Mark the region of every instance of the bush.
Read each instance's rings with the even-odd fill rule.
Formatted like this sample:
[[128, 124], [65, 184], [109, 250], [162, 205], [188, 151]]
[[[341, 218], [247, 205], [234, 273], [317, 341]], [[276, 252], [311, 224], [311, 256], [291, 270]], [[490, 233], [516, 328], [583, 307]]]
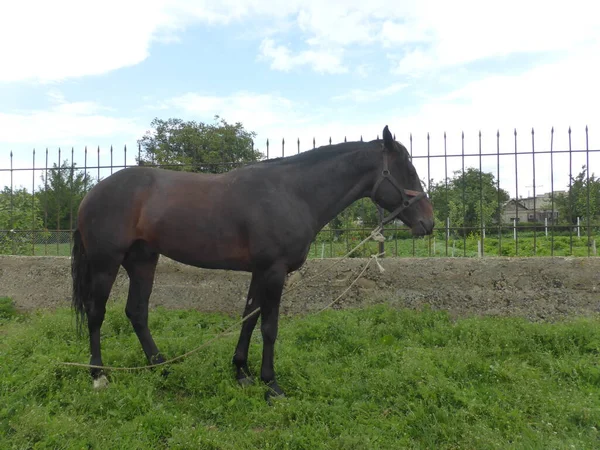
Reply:
[[17, 311], [15, 307], [12, 299], [7, 297], [0, 297], [0, 319], [12, 319], [17, 315]]

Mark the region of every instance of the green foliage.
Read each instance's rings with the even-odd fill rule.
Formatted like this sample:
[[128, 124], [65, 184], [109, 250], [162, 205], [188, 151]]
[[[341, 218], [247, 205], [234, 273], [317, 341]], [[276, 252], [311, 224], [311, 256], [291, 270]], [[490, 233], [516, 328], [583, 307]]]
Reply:
[[[483, 243], [484, 256], [488, 257], [507, 256], [511, 257], [558, 256], [595, 256], [592, 251], [592, 243], [596, 238], [595, 234], [588, 239], [582, 231], [582, 237], [556, 234], [553, 238], [550, 232], [547, 237], [538, 230], [535, 240], [532, 232], [519, 232], [517, 243], [514, 239], [512, 233], [504, 233], [500, 239], [497, 234], [487, 233]], [[443, 257], [447, 256], [466, 257], [478, 257], [478, 245], [481, 241], [481, 235], [472, 233], [464, 237], [451, 238], [447, 242], [443, 237], [411, 238], [408, 231], [401, 229], [386, 231], [385, 253], [387, 257]], [[308, 254], [308, 259], [314, 259], [344, 256], [369, 234], [371, 230], [344, 232], [335, 241], [330, 238], [331, 231], [326, 230], [318, 235]], [[379, 253], [379, 244], [371, 239], [354, 253], [351, 257], [368, 257]]]
[[260, 160], [263, 156], [259, 151], [254, 149], [253, 140], [256, 134], [245, 129], [241, 123], [229, 124], [223, 119], [215, 115], [215, 123], [211, 124], [174, 118], [166, 120], [155, 118], [151, 124], [153, 129], [147, 132], [138, 142], [141, 146], [143, 152], [141, 163], [153, 163], [161, 165], [173, 170], [213, 173], [222, 173], [231, 170], [234, 166], [241, 165]]
[[498, 191], [496, 182], [493, 174], [481, 172], [474, 168], [469, 168], [464, 173], [455, 170], [453, 178], [436, 183], [431, 180], [430, 197], [433, 205], [436, 221], [441, 227], [445, 227], [447, 218], [449, 218], [451, 227], [462, 228], [455, 231], [460, 236], [464, 236], [469, 228], [479, 228], [483, 225], [489, 227], [496, 221], [502, 204], [509, 199], [508, 193], [502, 189]]
[[0, 253], [19, 254], [29, 253], [31, 250], [31, 234], [26, 231], [32, 230], [41, 230], [43, 226], [42, 218], [39, 209], [39, 197], [33, 196], [24, 188], [20, 188], [11, 190], [10, 187], [5, 187], [0, 193]]
[[0, 322], [3, 320], [10, 319], [16, 316], [17, 312], [13, 302], [11, 298], [5, 297], [0, 297]]
[[[567, 194], [558, 194], [555, 199], [556, 205], [560, 218], [567, 223], [576, 224], [579, 216], [582, 225], [586, 223], [588, 216], [592, 222], [600, 217], [600, 180], [592, 172], [588, 181], [586, 165], [584, 165], [581, 172], [575, 177], [571, 179], [571, 187]], [[589, 196], [589, 212], [588, 209], [588, 194]]]
[[[445, 312], [397, 310], [382, 305], [362, 310], [330, 311], [314, 316], [281, 319], [276, 362], [280, 383], [289, 395], [269, 406], [262, 400], [266, 388], [260, 384], [241, 390], [234, 380], [230, 357], [237, 335], [226, 335], [199, 352], [170, 367], [169, 378], [163, 378], [160, 371], [110, 372], [110, 385], [102, 391], [93, 391], [87, 369], [58, 365], [59, 361], [88, 361], [88, 339], [75, 337], [70, 310], [34, 313], [21, 323], [11, 321], [0, 326], [0, 448], [204, 448], [227, 449], [273, 448], [306, 449], [345, 448], [386, 449], [409, 448], [506, 448], [508, 442], [513, 448], [597, 448], [600, 422], [600, 372], [597, 362], [600, 351], [600, 318], [582, 318], [556, 323], [532, 323], [516, 318], [474, 318], [452, 321]], [[150, 326], [166, 355], [174, 356], [196, 347], [238, 319], [216, 314], [162, 309], [151, 313]], [[132, 328], [123, 317], [123, 303], [110, 304], [105, 324], [103, 346], [105, 363], [119, 365], [146, 364]], [[250, 368], [256, 372], [260, 365], [261, 340], [256, 338], [251, 343]]]
[[70, 164], [66, 159], [59, 167], [55, 162], [46, 177], [43, 173], [41, 179], [40, 191], [36, 195], [38, 202], [39, 215], [43, 218], [47, 230], [71, 230], [71, 220], [74, 229], [76, 225], [77, 213], [79, 206], [85, 195], [95, 184], [90, 174], [77, 169], [76, 164]]

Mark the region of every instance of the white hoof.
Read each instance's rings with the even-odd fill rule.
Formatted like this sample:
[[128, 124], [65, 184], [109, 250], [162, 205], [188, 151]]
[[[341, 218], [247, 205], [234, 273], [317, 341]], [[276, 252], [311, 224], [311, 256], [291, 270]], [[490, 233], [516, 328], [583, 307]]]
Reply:
[[102, 389], [108, 386], [109, 382], [105, 375], [102, 375], [98, 378], [93, 380], [93, 385], [94, 389], [99, 390], [97, 389]]

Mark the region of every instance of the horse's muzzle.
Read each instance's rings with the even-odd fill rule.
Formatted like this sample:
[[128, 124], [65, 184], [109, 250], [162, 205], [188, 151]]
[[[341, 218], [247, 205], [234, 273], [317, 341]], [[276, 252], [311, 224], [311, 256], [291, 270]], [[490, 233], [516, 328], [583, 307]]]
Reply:
[[413, 235], [418, 237], [421, 236], [431, 235], [433, 231], [435, 223], [433, 219], [422, 219], [417, 222], [411, 229]]

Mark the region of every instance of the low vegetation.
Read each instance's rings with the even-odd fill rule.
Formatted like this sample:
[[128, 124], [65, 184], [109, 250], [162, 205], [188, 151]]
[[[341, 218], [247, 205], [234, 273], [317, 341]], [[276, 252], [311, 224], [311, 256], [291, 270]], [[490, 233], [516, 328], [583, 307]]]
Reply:
[[[60, 361], [88, 362], [87, 339], [75, 337], [73, 317], [68, 309], [21, 314], [15, 311], [9, 299], [0, 300], [0, 448], [82, 448], [105, 449], [193, 448], [222, 449], [270, 448], [304, 449], [493, 448], [597, 448], [600, 437], [600, 318], [580, 318], [558, 323], [532, 323], [516, 318], [472, 318], [453, 321], [445, 312], [397, 310], [380, 305], [363, 310], [327, 311], [319, 315], [282, 318], [276, 360], [280, 383], [289, 395], [268, 407], [263, 398], [265, 388], [260, 384], [243, 389], [237, 386], [230, 363], [237, 333], [227, 335], [205, 349], [170, 367], [170, 375], [164, 378], [159, 371], [112, 372], [108, 388], [94, 392], [86, 369], [59, 365]], [[238, 318], [185, 310], [161, 310], [151, 313], [151, 327], [164, 352], [171, 357], [188, 351], [226, 328]], [[104, 363], [124, 366], [145, 364], [142, 351], [123, 312], [124, 304], [110, 304], [103, 330]], [[258, 370], [260, 362], [260, 333], [255, 334], [251, 349], [251, 368]]]

